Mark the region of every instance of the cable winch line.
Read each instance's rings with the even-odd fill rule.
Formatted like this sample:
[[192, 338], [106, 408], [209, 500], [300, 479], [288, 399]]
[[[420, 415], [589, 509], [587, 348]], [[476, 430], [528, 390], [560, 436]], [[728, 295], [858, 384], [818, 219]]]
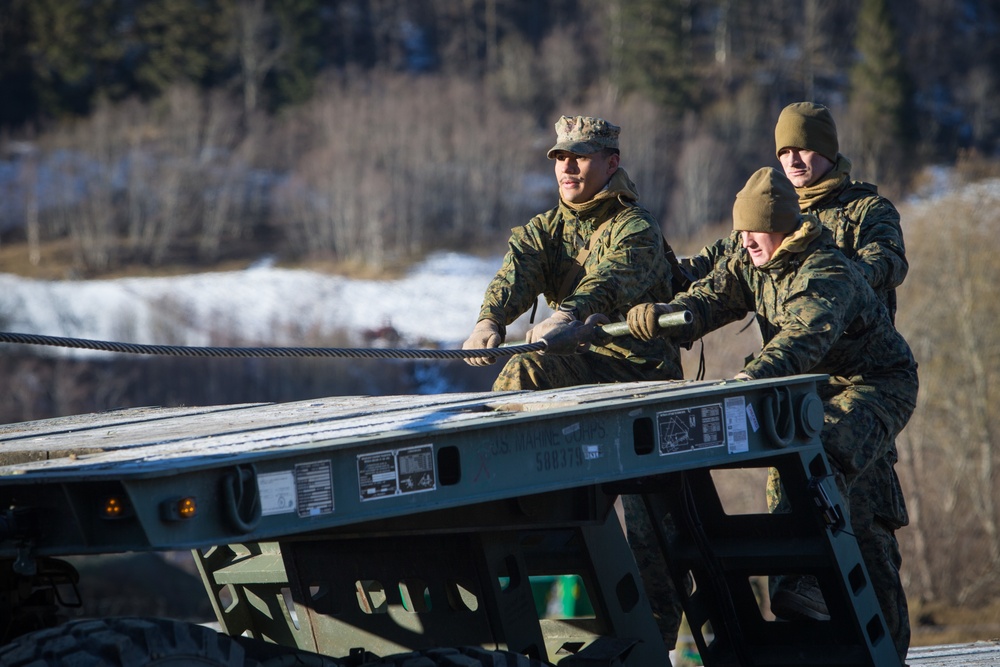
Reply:
[[484, 357], [508, 357], [517, 354], [544, 350], [547, 345], [544, 341], [498, 348], [451, 350], [375, 348], [323, 348], [301, 347], [207, 347], [137, 344], [7, 332], [0, 332], [0, 343], [29, 344], [131, 354], [197, 357], [254, 358], [258, 357], [279, 358], [302, 357], [408, 359], [462, 359]]

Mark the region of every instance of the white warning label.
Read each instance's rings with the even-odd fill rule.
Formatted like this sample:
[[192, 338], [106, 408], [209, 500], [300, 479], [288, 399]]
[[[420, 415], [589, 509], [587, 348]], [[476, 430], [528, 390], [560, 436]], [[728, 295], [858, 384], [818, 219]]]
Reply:
[[657, 413], [657, 431], [660, 455], [664, 455], [688, 452], [725, 445], [725, 436], [722, 404], [712, 404]]
[[262, 515], [266, 516], [296, 512], [296, 498], [294, 477], [292, 471], [280, 471], [282, 472], [260, 474], [257, 479], [261, 505]]
[[434, 465], [433, 446], [428, 444], [410, 448], [358, 455], [357, 459], [360, 499], [364, 501], [411, 493], [430, 491], [436, 489], [436, 477]]
[[747, 416], [745, 399], [742, 395], [725, 399], [726, 429], [729, 453], [740, 453], [749, 451], [749, 441], [747, 427]]

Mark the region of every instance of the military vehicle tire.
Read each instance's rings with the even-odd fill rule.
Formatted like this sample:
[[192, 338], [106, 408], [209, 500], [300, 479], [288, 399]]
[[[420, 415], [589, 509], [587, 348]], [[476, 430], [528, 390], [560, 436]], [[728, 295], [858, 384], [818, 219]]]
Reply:
[[358, 667], [552, 667], [549, 663], [508, 651], [492, 651], [476, 647], [453, 647], [428, 649], [411, 653], [393, 655], [378, 659], [363, 662]]
[[356, 660], [349, 661], [332, 658], [307, 651], [300, 651], [262, 659], [259, 667], [352, 667], [359, 664]]
[[23, 635], [0, 649], [0, 663], [5, 667], [54, 667], [66, 665], [85, 667], [256, 667], [260, 663], [246, 658], [243, 647], [230, 637], [200, 625], [164, 619], [124, 618], [77, 620], [52, 628]]

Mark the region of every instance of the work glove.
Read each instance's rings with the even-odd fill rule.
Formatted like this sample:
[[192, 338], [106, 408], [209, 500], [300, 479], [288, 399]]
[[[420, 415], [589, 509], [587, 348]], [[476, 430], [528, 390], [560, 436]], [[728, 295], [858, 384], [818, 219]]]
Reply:
[[[462, 345], [462, 349], [484, 349], [497, 347], [504, 341], [498, 324], [491, 319], [481, 319], [475, 326], [469, 337]], [[468, 365], [483, 367], [496, 363], [496, 357], [477, 357], [463, 359]]]
[[584, 353], [594, 344], [598, 345], [606, 343], [611, 338], [603, 333], [602, 327], [610, 323], [609, 318], [602, 314], [591, 314], [585, 321], [573, 319], [568, 323], [557, 325], [543, 335], [546, 346], [539, 354], [571, 355]]
[[660, 329], [657, 318], [661, 315], [679, 311], [680, 307], [664, 303], [644, 303], [635, 306], [628, 311], [627, 318], [628, 327], [632, 336], [644, 341], [652, 340], [660, 335]]
[[556, 329], [571, 323], [577, 321], [575, 317], [568, 312], [562, 311], [556, 311], [554, 314], [528, 330], [526, 337], [526, 342], [530, 344], [541, 340]]

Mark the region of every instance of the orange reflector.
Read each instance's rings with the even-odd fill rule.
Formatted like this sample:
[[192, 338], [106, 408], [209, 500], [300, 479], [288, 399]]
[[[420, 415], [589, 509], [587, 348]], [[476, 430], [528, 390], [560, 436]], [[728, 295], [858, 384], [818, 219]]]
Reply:
[[104, 518], [121, 518], [125, 513], [125, 503], [121, 498], [115, 497], [110, 497], [105, 500], [102, 512]]
[[194, 497], [185, 497], [178, 502], [177, 509], [178, 517], [185, 519], [191, 518], [196, 515], [197, 509], [196, 501]]
[[163, 501], [159, 504], [160, 512], [160, 518], [165, 521], [180, 521], [193, 518], [197, 515], [197, 502], [195, 496], [186, 496], [188, 497], [175, 498]]

